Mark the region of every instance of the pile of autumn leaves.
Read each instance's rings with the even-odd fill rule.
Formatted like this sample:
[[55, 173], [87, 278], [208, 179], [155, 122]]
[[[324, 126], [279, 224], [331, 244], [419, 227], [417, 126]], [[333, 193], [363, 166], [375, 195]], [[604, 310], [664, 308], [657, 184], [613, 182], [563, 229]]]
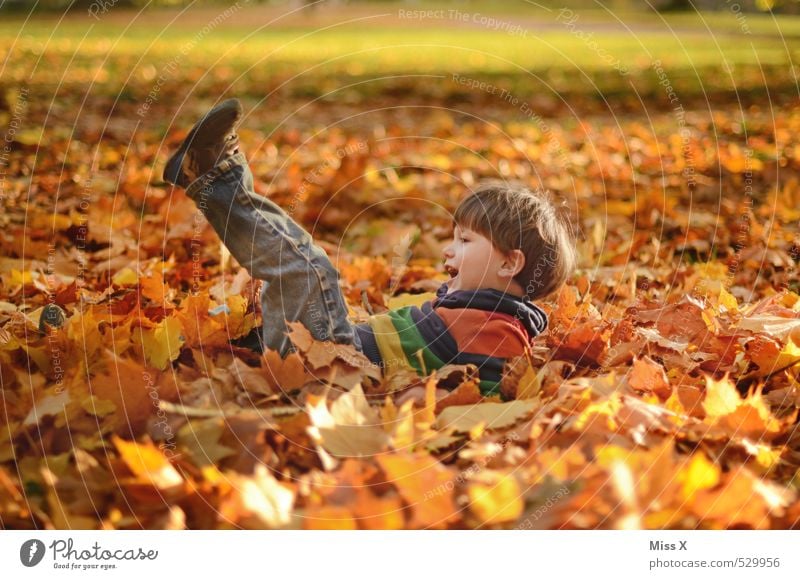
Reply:
[[[575, 134], [556, 130], [574, 175], [546, 159], [545, 137], [532, 125], [515, 125], [522, 135], [512, 148], [501, 131], [440, 116], [407, 123], [413, 136], [423, 127], [446, 137], [400, 146], [373, 144], [357, 161], [337, 169], [316, 196], [364, 176], [328, 215], [355, 215], [352, 204], [393, 199], [392, 211], [410, 206], [412, 197], [435, 202], [456, 175], [471, 179], [494, 174], [496, 165], [524, 172], [536, 158], [548, 188], [575, 193], [586, 237], [579, 242], [583, 266], [563, 291], [543, 303], [551, 325], [530, 354], [508, 367], [500, 399], [481, 399], [472, 367], [452, 367], [427, 378], [401, 374], [382, 376], [353, 348], [315, 342], [303, 326], [291, 326], [297, 352], [282, 360], [274, 351], [260, 355], [231, 343], [261, 325], [256, 285], [242, 269], [226, 272], [219, 267], [219, 243], [209, 227], [198, 232], [191, 200], [159, 187], [148, 160], [126, 155], [127, 140], [102, 142], [108, 162], [95, 178], [92, 204], [81, 210], [80, 164], [89, 152], [77, 150], [72, 173], [34, 159], [36, 147], [18, 142], [19, 156], [38, 171], [30, 178], [20, 160], [9, 180], [31, 203], [5, 207], [0, 271], [0, 526], [8, 528], [790, 528], [800, 521], [797, 481], [800, 442], [794, 433], [800, 401], [800, 296], [771, 288], [797, 282], [790, 248], [800, 192], [797, 179], [768, 186], [742, 237], [731, 224], [751, 210], [742, 198], [702, 199], [709, 191], [679, 192], [686, 163], [678, 134], [649, 135], [632, 123], [626, 138], [586, 122]], [[366, 302], [378, 310], [426, 300], [442, 276], [431, 257], [445, 233], [421, 232], [414, 254], [425, 244], [427, 256], [403, 266], [401, 277], [385, 257], [403, 229], [383, 234], [388, 251], [360, 248], [361, 255], [339, 255], [343, 289], [356, 319], [364, 319]], [[800, 144], [778, 150], [763, 134], [779, 129], [782, 143], [793, 143], [800, 114], [786, 112], [748, 125], [755, 157], [735, 144], [712, 142], [700, 118], [691, 143], [696, 171], [725, 191], [741, 191], [745, 170], [766, 181], [781, 166], [800, 168]], [[309, 157], [275, 178], [277, 202], [292, 198], [308, 171], [321, 164], [317, 147]], [[51, 301], [65, 307], [67, 324], [44, 335], [37, 330], [42, 307]], [[285, 148], [254, 161], [273, 164], [256, 174], [271, 175], [302, 139], [299, 134]], [[424, 404], [396, 403], [396, 394], [414, 385], [427, 389]], [[731, 253], [740, 236], [744, 243], [736, 262], [706, 256]], [[715, 128], [734, 135], [733, 120], [716, 115]], [[456, 152], [462, 148], [487, 152], [488, 162]], [[110, 176], [125, 157], [125, 180]], [[583, 143], [599, 148], [598, 158], [587, 156]], [[79, 233], [90, 241], [80, 252], [76, 248]], [[681, 263], [685, 255], [700, 257], [698, 264]], [[432, 167], [436, 169], [398, 171], [395, 167]], [[436, 386], [452, 391], [436, 400]], [[369, 227], [389, 229], [389, 219]]]
[[[794, 475], [800, 462], [794, 430], [800, 401], [797, 378], [800, 355], [800, 297], [784, 291], [742, 308], [725, 288], [725, 269], [697, 266], [702, 283], [674, 303], [640, 301], [614, 319], [604, 318], [575, 285], [566, 287], [548, 304], [551, 328], [530, 358], [520, 358], [507, 370], [502, 399], [481, 399], [472, 367], [454, 367], [425, 379], [398, 375], [382, 378], [353, 347], [316, 343], [301, 324], [292, 325], [291, 337], [298, 350], [283, 360], [272, 351], [261, 356], [229, 344], [257, 324], [251, 283], [243, 269], [224, 283], [237, 292], [189, 295], [157, 317], [142, 304], [165, 303], [170, 264], [159, 263], [141, 277], [122, 270], [114, 278], [115, 296], [75, 312], [64, 327], [45, 336], [36, 333], [36, 313], [11, 312], [0, 334], [5, 425], [0, 432], [0, 514], [4, 527], [99, 528], [489, 528], [787, 528], [800, 520]], [[414, 384], [426, 387], [425, 403], [395, 405], [392, 394]], [[452, 389], [450, 396], [436, 401], [436, 385]], [[125, 301], [125, 295], [137, 292], [146, 299]], [[53, 368], [54, 352], [61, 352], [59, 368]]]

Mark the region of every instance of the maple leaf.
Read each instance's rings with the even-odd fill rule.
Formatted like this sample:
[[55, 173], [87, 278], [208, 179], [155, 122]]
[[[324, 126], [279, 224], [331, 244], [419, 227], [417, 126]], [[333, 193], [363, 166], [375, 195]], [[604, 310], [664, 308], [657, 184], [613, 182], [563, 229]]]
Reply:
[[[549, 330], [504, 373], [501, 391], [511, 407], [478, 396], [474, 368], [444, 369], [424, 379], [411, 372], [384, 376], [352, 347], [315, 341], [305, 328], [293, 327], [294, 354], [255, 353], [229, 343], [259, 326], [258, 284], [242, 266], [231, 276], [216, 234], [181, 188], [163, 188], [158, 166], [188, 133], [188, 125], [163, 138], [158, 123], [135, 123], [142, 103], [118, 99], [110, 115], [85, 110], [77, 91], [59, 91], [58, 123], [47, 122], [46, 99], [27, 99], [24, 122], [12, 136], [12, 158], [5, 164], [0, 267], [0, 444], [0, 521], [8, 528], [321, 528], [376, 529], [472, 527], [573, 528], [794, 528], [800, 521], [797, 490], [789, 482], [800, 461], [795, 430], [800, 401], [800, 296], [797, 291], [800, 142], [792, 129], [799, 118], [792, 106], [748, 107], [746, 144], [741, 138], [740, 98], [719, 91], [711, 127], [728, 141], [709, 147], [709, 119], [688, 114], [681, 129], [662, 110], [642, 125], [642, 118], [588, 115], [579, 123], [519, 123], [512, 108], [497, 114], [493, 125], [434, 106], [405, 117], [393, 106], [381, 108], [367, 125], [352, 120], [353, 103], [376, 98], [353, 86], [344, 103], [334, 97], [315, 109], [318, 120], [276, 127], [266, 142], [256, 126], [274, 125], [271, 107], [253, 108], [239, 134], [245, 150], [254, 152], [255, 191], [284, 206], [335, 260], [352, 318], [430, 300], [445, 279], [440, 262], [458, 200], [496, 171], [548, 188], [567, 201], [576, 233], [579, 268], [558, 292], [539, 301], [549, 316]], [[440, 89], [397, 78], [381, 99], [422, 94], [432, 105], [474, 99], [458, 82]], [[55, 86], [53, 72], [71, 67], [80, 79], [95, 73], [50, 42], [46, 66], [33, 71], [35, 87]], [[12, 83], [28, 74], [26, 51], [11, 51], [6, 66], [12, 81], [0, 110], [0, 121], [14, 120], [22, 95]], [[755, 204], [744, 198], [698, 194], [712, 185], [739, 191], [746, 176], [765, 192]], [[65, 325], [39, 333], [39, 316], [50, 303], [65, 309]], [[787, 84], [777, 71], [744, 66], [740, 81]], [[206, 66], [199, 51], [197, 66], [182, 71], [191, 78], [211, 70], [211, 85], [224, 85], [231, 70]], [[149, 117], [173, 118], [177, 93], [162, 90]], [[187, 119], [204, 114], [209, 101], [205, 96], [183, 103]], [[529, 94], [553, 120], [563, 113], [555, 99]], [[580, 114], [597, 107], [579, 91], [571, 91], [570, 107]], [[153, 80], [148, 73], [127, 79], [136, 93], [146, 94]], [[263, 92], [263, 79], [244, 76], [243, 92]], [[390, 72], [398, 63], [380, 59], [357, 64]], [[111, 97], [125, 77], [111, 74], [104, 89]], [[414, 389], [419, 405], [397, 402], [406, 388]], [[106, 63], [115, 71], [128, 57], [126, 49]], [[490, 82], [531, 89], [502, 74]], [[690, 90], [681, 96], [687, 110], [697, 104]], [[342, 127], [319, 133], [312, 124], [335, 125]], [[178, 457], [159, 446], [176, 441]], [[437, 138], [418, 139], [420, 126]], [[529, 159], [539, 160], [534, 180]], [[602, 148], [587, 146], [601, 136]]]
[[387, 454], [377, 456], [376, 459], [385, 473], [387, 482], [391, 483], [396, 487], [412, 514], [409, 525], [414, 528], [442, 528], [459, 518], [453, 495], [452, 473], [430, 456], [404, 453], [391, 455]]
[[161, 450], [154, 446], [152, 442], [140, 443], [133, 441], [126, 441], [116, 436], [111, 439], [125, 464], [137, 480], [153, 486], [162, 490], [170, 489], [182, 484], [184, 480]]
[[732, 437], [741, 437], [745, 436], [760, 440], [772, 440], [787, 424], [773, 416], [768, 408], [760, 391], [754, 393], [742, 400], [732, 382], [727, 377], [720, 381], [706, 378], [706, 397], [703, 404], [707, 417], [706, 421], [726, 431]]
[[630, 375], [628, 377], [628, 383], [634, 390], [655, 393], [660, 399], [665, 400], [671, 395], [672, 390], [663, 367], [655, 362], [650, 358], [646, 356], [644, 358], [634, 360]]
[[368, 358], [351, 345], [323, 342], [315, 340], [307, 328], [300, 322], [288, 322], [290, 330], [289, 336], [302, 357], [307, 361], [309, 371], [321, 379], [342, 387], [346, 389], [351, 389], [362, 382], [367, 377], [379, 382], [381, 375], [381, 369], [370, 362]]
[[519, 400], [505, 403], [485, 403], [462, 406], [450, 406], [444, 409], [437, 419], [436, 424], [437, 429], [451, 429], [457, 432], [469, 432], [477, 426], [482, 425], [488, 430], [495, 430], [507, 428], [513, 425], [518, 421], [531, 415], [542, 404], [535, 400]]
[[182, 325], [179, 319], [172, 317], [165, 318], [151, 329], [136, 328], [131, 334], [135, 344], [140, 347], [148, 364], [156, 369], [163, 370], [179, 356], [181, 348], [184, 342]]
[[469, 501], [469, 509], [481, 525], [487, 525], [513, 522], [521, 516], [524, 508], [524, 503], [521, 490], [517, 481], [511, 472], [505, 472], [490, 470], [483, 470], [471, 478], [467, 487], [467, 494]]
[[156, 269], [148, 274], [139, 278], [139, 285], [142, 296], [158, 304], [167, 304], [168, 296], [170, 292], [169, 288], [165, 283], [162, 273]]
[[348, 456], [371, 456], [383, 450], [388, 442], [388, 437], [381, 426], [381, 419], [377, 411], [370, 407], [360, 385], [356, 385], [352, 390], [341, 395], [332, 404], [329, 411], [326, 398], [308, 402], [307, 409], [312, 425], [308, 430], [310, 436], [332, 455], [337, 457]]
[[276, 480], [265, 465], [259, 463], [251, 476], [240, 475], [235, 473], [228, 475], [233, 491], [232, 495], [225, 499], [220, 506], [219, 513], [221, 518], [235, 523], [240, 526], [247, 528], [268, 528], [272, 529], [284, 527], [291, 522], [295, 496], [294, 490]]

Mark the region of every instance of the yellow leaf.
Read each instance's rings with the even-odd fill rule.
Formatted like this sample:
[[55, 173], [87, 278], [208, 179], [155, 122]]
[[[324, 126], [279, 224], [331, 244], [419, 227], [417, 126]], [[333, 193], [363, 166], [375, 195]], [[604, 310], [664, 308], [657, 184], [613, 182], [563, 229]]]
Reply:
[[416, 528], [441, 528], [450, 521], [458, 518], [458, 512], [453, 497], [454, 486], [452, 473], [431, 456], [426, 453], [421, 455], [415, 454], [383, 454], [375, 458], [386, 474], [387, 482], [393, 484], [410, 508], [413, 515], [409, 525]]
[[21, 144], [29, 146], [33, 146], [37, 145], [43, 141], [44, 131], [42, 128], [35, 129], [31, 128], [18, 131], [13, 135], [13, 140]]
[[541, 372], [537, 369], [529, 365], [518, 382], [516, 398], [519, 400], [527, 399], [536, 397], [540, 390], [542, 385]]
[[20, 286], [33, 283], [33, 276], [32, 272], [28, 271], [23, 271], [14, 269], [9, 272], [8, 284], [12, 286], [20, 285]]
[[[390, 432], [392, 447], [396, 449], [401, 449], [410, 448], [414, 443], [414, 436], [415, 432], [414, 421], [414, 400], [407, 400], [398, 411], [389, 397], [386, 404], [391, 406], [394, 410], [388, 410], [386, 413], [382, 412], [382, 418], [384, 422], [384, 428], [390, 428]], [[392, 412], [395, 415], [389, 418]]]
[[681, 492], [684, 499], [688, 499], [694, 495], [698, 491], [711, 488], [718, 484], [720, 477], [720, 468], [715, 464], [709, 461], [702, 452], [696, 452], [686, 467], [682, 469], [678, 475], [678, 479], [681, 484]]
[[179, 356], [183, 341], [182, 326], [179, 320], [173, 317], [163, 319], [154, 329], [144, 330], [138, 327], [132, 335], [135, 342], [141, 341], [146, 361], [152, 367], [163, 370]]
[[734, 385], [726, 375], [722, 380], [717, 381], [710, 377], [706, 376], [706, 395], [702, 405], [708, 417], [720, 417], [731, 413], [735, 411], [741, 403], [741, 399]]
[[629, 217], [635, 213], [636, 209], [635, 203], [627, 201], [617, 200], [606, 200], [606, 210], [609, 215], [617, 215]]
[[580, 431], [584, 430], [590, 425], [600, 425], [604, 423], [594, 422], [602, 417], [606, 417], [604, 425], [606, 430], [613, 431], [618, 428], [617, 414], [622, 408], [621, 400], [618, 395], [613, 395], [608, 398], [592, 403], [585, 408], [575, 420], [573, 428]]
[[229, 310], [225, 317], [227, 330], [229, 339], [235, 339], [246, 335], [255, 327], [256, 323], [254, 313], [247, 314], [248, 301], [244, 296], [238, 295], [232, 295], [227, 297], [226, 304]]
[[88, 360], [93, 360], [106, 346], [108, 340], [100, 331], [100, 321], [93, 308], [80, 313], [79, 312], [69, 318], [67, 322], [67, 336], [82, 354], [80, 358]]
[[734, 297], [724, 286], [720, 288], [719, 297], [718, 301], [719, 305], [723, 306], [729, 311], [738, 311], [738, 303], [735, 297]]
[[469, 507], [472, 512], [482, 524], [495, 524], [514, 521], [520, 517], [524, 508], [524, 503], [519, 486], [515, 478], [509, 474], [488, 470], [482, 472], [469, 484], [467, 492], [470, 503]]
[[137, 285], [139, 277], [137, 273], [130, 268], [126, 267], [116, 273], [112, 278], [112, 282], [116, 285], [120, 286], [131, 285]]
[[782, 453], [784, 449], [781, 447], [775, 447], [765, 444], [758, 444], [750, 442], [746, 437], [742, 442], [745, 449], [748, 453], [755, 457], [756, 463], [762, 468], [764, 472], [769, 471], [780, 463]]
[[183, 481], [182, 477], [162, 452], [150, 442], [143, 444], [132, 441], [128, 442], [114, 435], [113, 441], [122, 459], [133, 474], [139, 479], [146, 479], [147, 482], [160, 489], [165, 489], [180, 485]]
[[709, 280], [724, 281], [728, 279], [730, 270], [728, 265], [719, 261], [710, 261], [708, 262], [695, 264], [693, 267], [695, 274], [697, 274], [699, 281], [698, 283], [702, 284], [703, 280]]
[[794, 364], [798, 361], [800, 361], [800, 347], [795, 343], [793, 339], [789, 339], [780, 352], [775, 362], [774, 367], [777, 369], [782, 369]]
[[100, 399], [91, 394], [88, 398], [84, 398], [81, 402], [82, 408], [88, 413], [100, 417], [113, 413], [116, 409], [116, 405], [110, 400]]

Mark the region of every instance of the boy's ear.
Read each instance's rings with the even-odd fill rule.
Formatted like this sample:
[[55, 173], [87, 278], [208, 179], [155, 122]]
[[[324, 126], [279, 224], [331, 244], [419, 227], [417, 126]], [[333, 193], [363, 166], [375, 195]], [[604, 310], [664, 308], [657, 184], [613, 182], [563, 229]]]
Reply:
[[498, 273], [502, 277], [514, 278], [524, 267], [525, 263], [525, 255], [520, 249], [514, 249], [506, 255]]

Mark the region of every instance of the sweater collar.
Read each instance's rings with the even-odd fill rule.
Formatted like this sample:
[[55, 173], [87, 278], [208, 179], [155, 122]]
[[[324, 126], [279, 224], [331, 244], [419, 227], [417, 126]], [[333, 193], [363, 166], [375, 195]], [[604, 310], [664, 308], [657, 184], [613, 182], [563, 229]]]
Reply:
[[544, 311], [525, 297], [518, 297], [493, 289], [465, 290], [457, 290], [447, 294], [448, 286], [446, 282], [437, 289], [437, 297], [433, 302], [433, 308], [443, 307], [449, 309], [470, 308], [493, 312], [499, 312], [511, 315], [520, 321], [527, 331], [531, 339], [544, 332], [547, 327], [547, 317]]

